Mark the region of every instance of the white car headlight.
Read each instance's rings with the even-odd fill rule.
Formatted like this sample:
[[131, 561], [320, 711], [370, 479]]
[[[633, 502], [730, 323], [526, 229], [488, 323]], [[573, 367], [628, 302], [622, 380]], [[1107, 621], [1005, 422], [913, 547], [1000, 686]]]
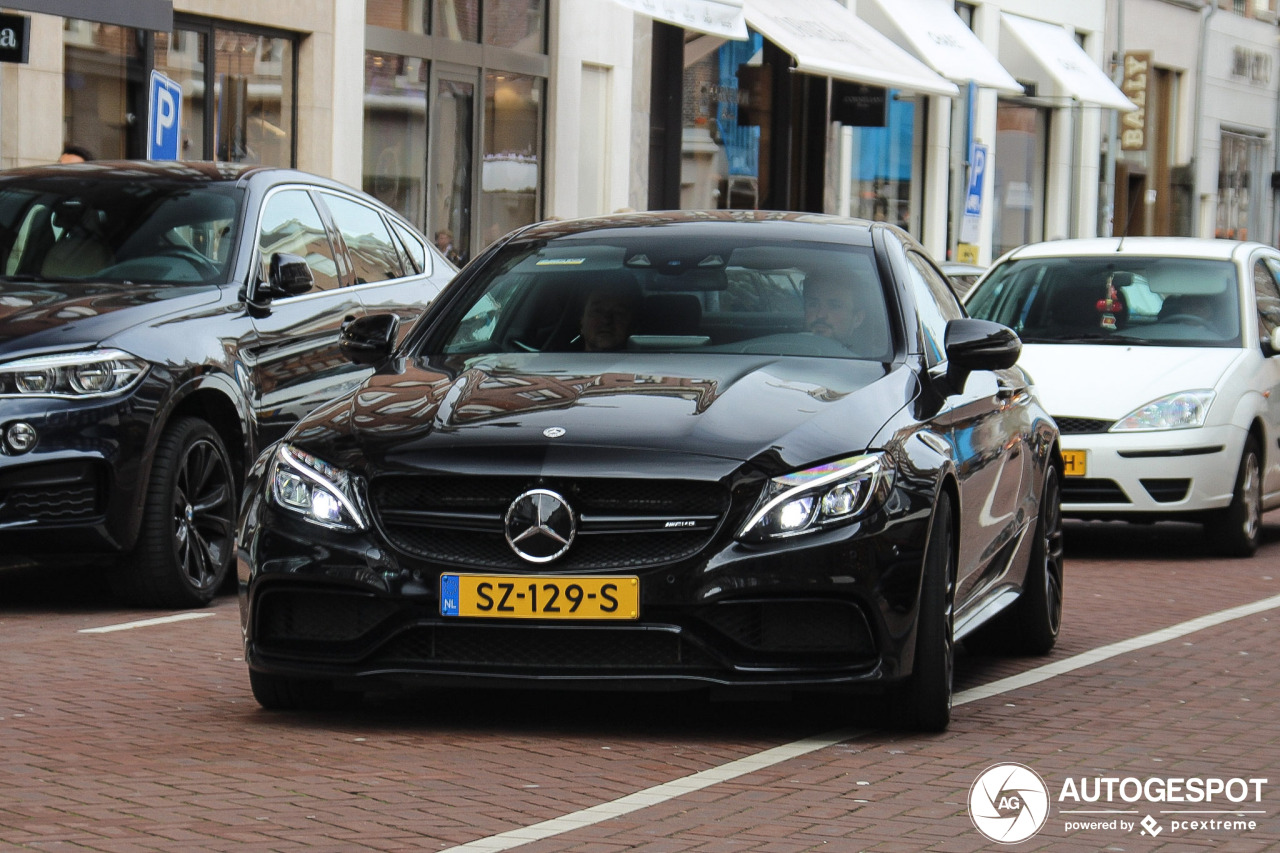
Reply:
[[272, 464], [270, 494], [274, 504], [300, 515], [312, 522], [329, 528], [354, 531], [368, 529], [359, 507], [350, 474], [294, 446], [282, 444], [277, 450]]
[[104, 349], [34, 357], [0, 364], [0, 397], [52, 397], [76, 399], [105, 397], [124, 393], [136, 385], [150, 368], [147, 362], [121, 350]]
[[765, 488], [755, 510], [737, 536], [742, 541], [764, 541], [795, 536], [854, 520], [882, 503], [892, 484], [893, 470], [889, 457], [881, 452], [842, 459], [771, 479]]
[[1183, 429], [1203, 426], [1216, 393], [1212, 389], [1202, 389], [1171, 394], [1149, 402], [1119, 420], [1110, 428], [1109, 432], [1133, 432]]

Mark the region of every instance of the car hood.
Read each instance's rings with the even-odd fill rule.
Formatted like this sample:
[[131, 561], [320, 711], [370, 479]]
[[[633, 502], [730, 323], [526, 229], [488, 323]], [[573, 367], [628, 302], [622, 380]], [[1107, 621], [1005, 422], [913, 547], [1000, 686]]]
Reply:
[[1030, 376], [1044, 408], [1052, 415], [1117, 420], [1156, 398], [1183, 391], [1216, 388], [1224, 374], [1244, 353], [1235, 348], [1169, 347], [1024, 343], [1018, 363]]
[[820, 459], [866, 450], [888, 418], [908, 403], [917, 386], [909, 369], [853, 360], [738, 355], [613, 357], [606, 355], [519, 354], [475, 358], [462, 362], [408, 362], [395, 372], [378, 373], [356, 391], [319, 409], [295, 428], [292, 439], [344, 467], [383, 470], [488, 470], [500, 463], [506, 473], [567, 471], [593, 465], [618, 473], [639, 471], [650, 465], [692, 476], [721, 476], [749, 459], [778, 473]]
[[156, 317], [216, 300], [219, 296], [219, 289], [207, 286], [143, 286], [126, 283], [65, 283], [0, 281], [0, 355], [20, 351], [24, 352], [95, 344], [122, 330]]

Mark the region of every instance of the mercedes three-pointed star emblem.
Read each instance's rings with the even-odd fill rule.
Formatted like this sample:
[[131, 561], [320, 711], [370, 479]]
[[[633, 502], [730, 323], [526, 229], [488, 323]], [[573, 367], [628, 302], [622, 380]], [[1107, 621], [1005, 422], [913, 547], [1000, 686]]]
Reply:
[[515, 553], [524, 560], [534, 563], [551, 562], [566, 553], [576, 536], [576, 520], [572, 510], [563, 497], [552, 491], [544, 489], [533, 489], [522, 494], [511, 503], [505, 516], [504, 529], [506, 540]]

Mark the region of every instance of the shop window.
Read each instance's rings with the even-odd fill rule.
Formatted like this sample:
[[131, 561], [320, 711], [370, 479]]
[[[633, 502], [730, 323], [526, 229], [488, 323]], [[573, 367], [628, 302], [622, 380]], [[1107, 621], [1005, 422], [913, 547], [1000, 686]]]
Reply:
[[113, 25], [68, 19], [64, 26], [64, 143], [86, 147], [98, 159], [118, 159], [136, 156], [130, 146], [131, 127], [129, 116], [139, 114], [139, 93], [130, 87], [129, 80], [142, 72], [141, 34], [137, 30]]
[[179, 18], [172, 33], [149, 33], [133, 29], [69, 19], [64, 28], [65, 87], [64, 91], [65, 141], [89, 148], [99, 158], [141, 158], [146, 156], [145, 120], [150, 73], [153, 69], [182, 85], [182, 134], [179, 157], [186, 160], [217, 160], [287, 166], [294, 164], [296, 49], [294, 36], [252, 29], [215, 28], [212, 22]]
[[[216, 92], [215, 115], [216, 139], [215, 157], [222, 161], [288, 166], [292, 160], [292, 134], [286, 118], [291, 122], [293, 111], [292, 74], [285, 78], [282, 68], [292, 69], [292, 44], [282, 39], [235, 30], [218, 29], [214, 31]], [[261, 61], [265, 57], [279, 56], [277, 61]]]
[[424, 226], [425, 194], [427, 159], [427, 61], [420, 58], [368, 52], [365, 58], [365, 88], [363, 134], [363, 189], [379, 199], [420, 227]]
[[478, 42], [479, 36], [480, 0], [433, 0], [433, 9], [431, 29], [432, 34], [455, 41]]
[[[471, 252], [472, 200], [474, 196], [474, 157], [475, 85], [469, 80], [442, 76], [437, 82], [435, 100], [432, 113], [429, 220], [434, 241], [438, 248], [443, 245], [450, 260], [460, 266], [470, 259]], [[496, 225], [489, 224], [482, 239], [485, 245], [506, 233]]]
[[883, 126], [850, 127], [845, 130], [852, 168], [850, 215], [871, 220], [892, 222], [902, 228], [909, 229], [911, 218], [910, 204], [912, 184], [915, 116], [914, 102], [900, 99], [896, 90], [887, 92], [887, 108], [883, 113]]
[[762, 168], [768, 162], [762, 151], [762, 129], [767, 129], [771, 119], [769, 69], [762, 62], [763, 37], [753, 31], [747, 41], [727, 42], [709, 51], [700, 47], [711, 38], [687, 33], [683, 89], [682, 120], [680, 206], [687, 209], [758, 209], [765, 190]]
[[1221, 238], [1247, 240], [1257, 214], [1251, 202], [1251, 176], [1262, 173], [1262, 164], [1265, 151], [1265, 139], [1238, 133], [1223, 132], [1221, 140], [1215, 236]]
[[487, 233], [499, 235], [537, 219], [540, 178], [540, 129], [542, 125], [543, 80], [523, 75], [490, 73], [485, 75], [484, 92], [484, 136], [481, 171], [480, 218]]
[[484, 9], [483, 31], [485, 44], [525, 51], [539, 52], [543, 50], [543, 33], [545, 29], [545, 0], [487, 0]]
[[999, 156], [994, 157], [993, 212], [994, 227], [993, 256], [998, 256], [1011, 249], [1026, 243], [1043, 240], [1046, 155], [1048, 136], [1048, 115], [1045, 109], [1002, 101], [998, 104], [996, 147]]

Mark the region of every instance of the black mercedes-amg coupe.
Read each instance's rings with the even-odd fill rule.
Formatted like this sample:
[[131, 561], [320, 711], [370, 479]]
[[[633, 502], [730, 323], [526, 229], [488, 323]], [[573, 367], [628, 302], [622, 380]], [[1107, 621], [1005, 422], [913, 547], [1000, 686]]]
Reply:
[[949, 723], [955, 641], [973, 636], [989, 648], [1044, 654], [1056, 642], [1063, 603], [1058, 434], [1016, 364], [1020, 340], [1005, 326], [968, 318], [941, 272], [910, 237], [893, 226], [810, 214], [723, 211], [631, 214], [531, 226], [500, 241], [459, 275], [400, 344], [394, 317], [372, 315], [346, 327], [342, 344], [352, 359], [378, 368], [361, 387], [318, 408], [257, 459], [242, 509], [237, 552], [246, 656], [254, 696], [267, 708], [297, 708], [397, 685], [653, 688], [832, 688], [883, 693], [904, 725], [937, 731]]

